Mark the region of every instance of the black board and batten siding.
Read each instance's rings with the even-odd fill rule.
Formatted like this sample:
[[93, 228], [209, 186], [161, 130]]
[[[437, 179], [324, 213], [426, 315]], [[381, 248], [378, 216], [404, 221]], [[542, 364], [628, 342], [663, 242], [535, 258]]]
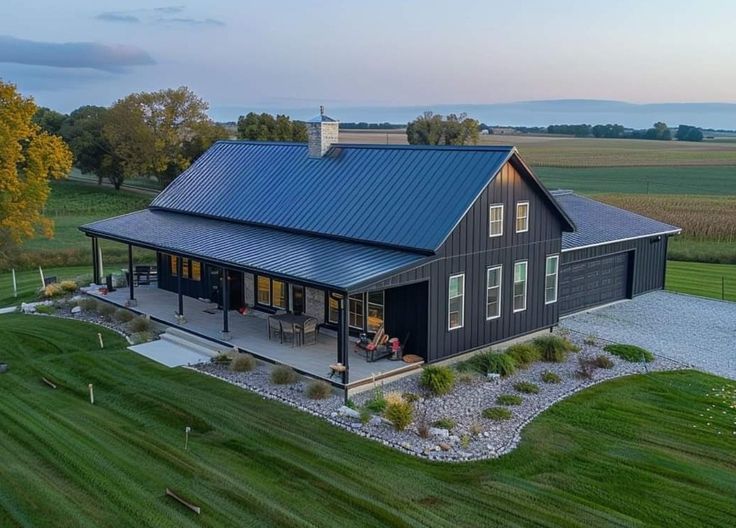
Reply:
[[[431, 362], [553, 326], [558, 320], [557, 303], [544, 305], [545, 260], [547, 256], [561, 253], [561, 222], [544, 195], [530, 184], [511, 164], [507, 163], [471, 207], [430, 261], [418, 267], [396, 275], [373, 285], [370, 289], [381, 289], [428, 280], [429, 299], [427, 305], [428, 329], [425, 359]], [[449, 277], [458, 273], [465, 273], [464, 327], [448, 331], [448, 289]], [[503, 265], [502, 274], [502, 305], [500, 318], [486, 321], [486, 271], [489, 266]], [[514, 262], [528, 260], [527, 297], [527, 310], [513, 314], [512, 303]], [[489, 205], [504, 203], [504, 234], [500, 237], [489, 238]], [[515, 210], [517, 201], [528, 201], [530, 205], [529, 232], [515, 234]]]

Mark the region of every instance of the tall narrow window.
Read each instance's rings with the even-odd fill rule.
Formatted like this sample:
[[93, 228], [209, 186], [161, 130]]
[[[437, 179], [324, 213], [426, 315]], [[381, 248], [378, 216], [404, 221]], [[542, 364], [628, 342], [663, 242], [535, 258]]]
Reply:
[[170, 270], [171, 274], [174, 278], [178, 276], [178, 257], [173, 255], [170, 255]]
[[495, 237], [502, 236], [503, 232], [503, 216], [504, 208], [503, 204], [496, 204], [490, 206], [489, 213], [489, 237]]
[[545, 276], [545, 304], [555, 303], [557, 300], [559, 256], [555, 255], [546, 257]]
[[527, 232], [529, 228], [529, 201], [523, 201], [521, 202], [517, 202], [516, 207], [516, 221], [515, 225], [517, 233]]
[[349, 326], [359, 329], [364, 329], [364, 298], [363, 293], [349, 296]]
[[384, 291], [378, 291], [376, 292], [369, 292], [367, 295], [367, 332], [376, 332], [384, 323]]
[[328, 323], [339, 324], [339, 301], [330, 294], [328, 297]]
[[272, 285], [272, 305], [274, 308], [287, 309], [287, 292], [286, 283], [279, 280], [274, 279], [271, 281]]
[[262, 305], [271, 306], [271, 282], [269, 278], [264, 276], [258, 276], [257, 285], [257, 302]]
[[449, 282], [448, 311], [448, 329], [451, 330], [463, 327], [464, 323], [464, 274], [450, 275]]
[[190, 259], [186, 258], [182, 259], [182, 278], [188, 279], [190, 276], [189, 270], [190, 271], [189, 265], [190, 263]]
[[513, 300], [513, 312], [520, 312], [526, 310], [527, 298], [527, 261], [515, 262], [514, 269]]
[[201, 261], [191, 260], [191, 279], [195, 281], [201, 281]]
[[496, 266], [487, 269], [487, 288], [486, 319], [488, 320], [500, 317], [501, 311], [501, 290], [502, 266]]

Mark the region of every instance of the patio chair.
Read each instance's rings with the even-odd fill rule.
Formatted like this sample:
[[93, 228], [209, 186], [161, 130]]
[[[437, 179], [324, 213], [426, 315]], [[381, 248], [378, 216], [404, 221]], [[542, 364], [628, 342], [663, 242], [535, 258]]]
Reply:
[[310, 344], [316, 344], [319, 331], [318, 324], [317, 320], [313, 318], [308, 318], [304, 323], [302, 329], [302, 341], [305, 345], [309, 341], [311, 341]]
[[139, 286], [142, 285], [150, 285], [150, 279], [151, 267], [143, 265], [136, 265], [134, 272], [134, 284]]
[[281, 328], [281, 323], [277, 320], [270, 317], [268, 319], [268, 336], [270, 341], [274, 336], [278, 336], [281, 343], [283, 343], [283, 338]]
[[286, 342], [291, 341], [291, 345], [292, 347], [300, 345], [301, 337], [301, 332], [296, 329], [295, 325], [289, 323], [285, 324], [280, 322], [280, 326], [282, 338], [282, 343], [286, 341]]

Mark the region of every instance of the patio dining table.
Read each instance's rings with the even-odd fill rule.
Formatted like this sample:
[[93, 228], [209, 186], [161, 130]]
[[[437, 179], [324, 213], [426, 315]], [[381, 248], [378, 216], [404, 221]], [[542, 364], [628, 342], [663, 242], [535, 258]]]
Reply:
[[272, 319], [278, 321], [283, 325], [290, 325], [294, 334], [298, 331], [303, 341], [304, 336], [302, 336], [304, 325], [311, 317], [307, 315], [298, 315], [291, 313], [284, 313], [282, 314], [269, 315], [269, 320]]

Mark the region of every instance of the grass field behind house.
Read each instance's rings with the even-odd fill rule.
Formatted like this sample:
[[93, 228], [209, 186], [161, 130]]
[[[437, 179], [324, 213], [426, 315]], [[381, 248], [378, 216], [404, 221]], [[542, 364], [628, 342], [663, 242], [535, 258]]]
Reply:
[[[41, 286], [41, 276], [39, 270], [35, 269], [25, 270], [16, 272], [16, 281], [18, 296], [13, 296], [12, 275], [10, 271], [4, 271], [0, 272], [0, 308], [36, 300], [38, 292]], [[91, 280], [92, 272], [91, 264], [87, 266], [78, 266], [58, 268], [43, 268], [43, 273], [46, 278], [55, 276], [59, 282], [66, 280], [75, 280], [82, 278]]]
[[[314, 417], [211, 378], [187, 370], [165, 368], [126, 350], [120, 336], [85, 323], [30, 316], [0, 315], [1, 360], [10, 364], [10, 371], [2, 376], [3, 403], [0, 407], [0, 525], [45, 527], [86, 526], [146, 527], [229, 526], [627, 526], [646, 525], [699, 527], [728, 526], [736, 515], [736, 458], [733, 411], [712, 394], [727, 382], [721, 378], [689, 371], [630, 377], [598, 385], [555, 405], [527, 426], [519, 449], [495, 461], [459, 464], [430, 463], [404, 455], [330, 425]], [[203, 509], [199, 517], [163, 495], [169, 486]], [[184, 427], [192, 426], [189, 451], [184, 450]], [[88, 403], [88, 383], [95, 384], [95, 406]], [[43, 375], [59, 385], [55, 391], [40, 381]], [[106, 349], [100, 350], [96, 338], [102, 330]]]
[[690, 262], [668, 261], [666, 277], [666, 289], [678, 292], [732, 301], [736, 301], [736, 266], [731, 265]]

